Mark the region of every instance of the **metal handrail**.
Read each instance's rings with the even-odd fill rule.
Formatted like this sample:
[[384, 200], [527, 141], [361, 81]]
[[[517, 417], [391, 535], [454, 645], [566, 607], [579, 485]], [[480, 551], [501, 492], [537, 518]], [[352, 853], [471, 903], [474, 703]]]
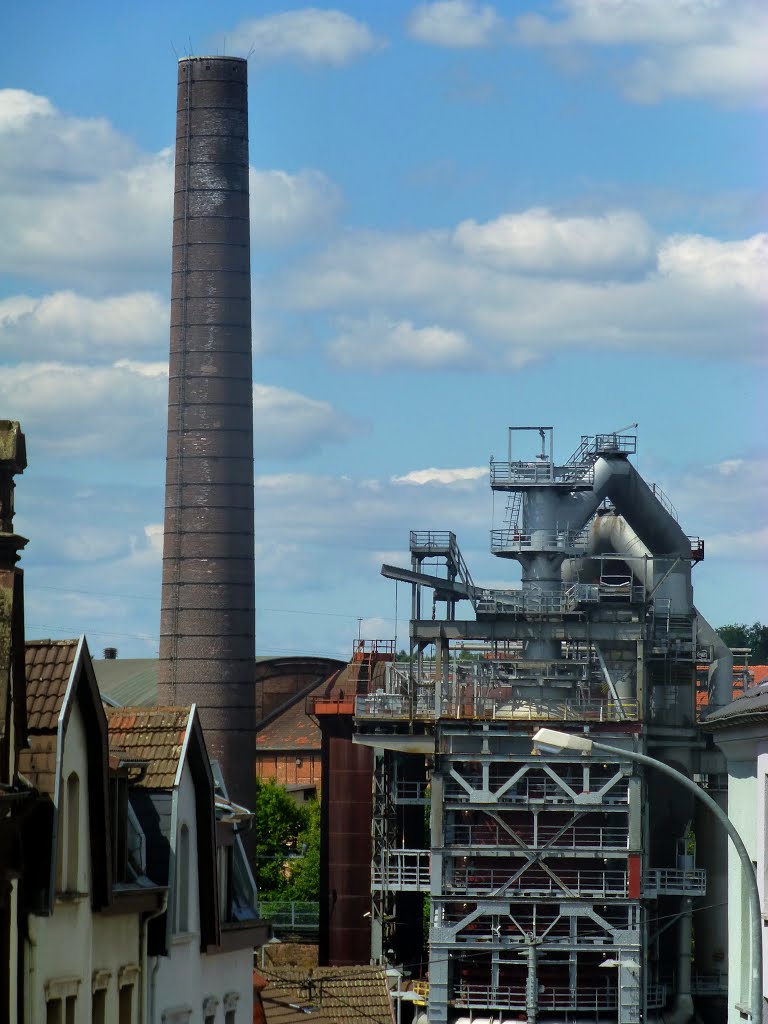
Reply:
[[[571, 550], [586, 550], [587, 538], [584, 531], [560, 530], [553, 530], [529, 532], [523, 532], [513, 526], [491, 530], [491, 553], [503, 550]], [[534, 546], [534, 535], [537, 541]]]
[[[532, 849], [548, 845], [551, 849], [572, 848], [588, 848], [626, 850], [629, 844], [628, 829], [614, 826], [588, 828], [583, 826], [572, 826], [565, 830], [555, 826], [538, 826], [534, 835], [533, 830], [516, 830], [521, 840]], [[491, 822], [482, 825], [458, 824], [448, 828], [446, 837], [448, 845], [497, 848], [507, 846], [520, 850], [520, 844], [507, 832]]]
[[[580, 985], [576, 988], [553, 986], [542, 987], [536, 997], [539, 1010], [610, 1010], [618, 1007], [618, 994], [615, 984], [602, 987], [587, 987]], [[511, 1010], [524, 1010], [526, 1006], [526, 985], [502, 986], [483, 985], [463, 982], [454, 988], [454, 1002], [472, 1009], [483, 1009], [488, 1008]], [[653, 984], [647, 986], [647, 1005], [657, 1009], [665, 1004], [667, 996], [666, 986]]]
[[319, 927], [319, 902], [285, 901], [267, 901], [257, 901], [256, 906], [259, 918], [270, 921], [274, 930], [285, 932], [317, 931]]
[[635, 720], [639, 717], [639, 703], [635, 700], [620, 700], [602, 699], [586, 701], [576, 700], [537, 700], [529, 697], [496, 699], [484, 696], [457, 698], [455, 694], [443, 697], [439, 717], [434, 705], [434, 683], [415, 700], [404, 694], [380, 693], [355, 696], [355, 717], [361, 719], [406, 720], [433, 720], [438, 717], [485, 720], [566, 721], [579, 722], [583, 721], [608, 722]]
[[534, 876], [529, 871], [511, 881], [514, 868], [484, 867], [472, 865], [455, 870], [452, 880], [445, 883], [445, 891], [458, 891], [476, 894], [490, 894], [503, 888], [505, 895], [523, 895], [527, 897], [563, 896], [566, 891], [583, 896], [603, 898], [627, 898], [627, 871], [563, 870], [558, 867], [557, 874], [561, 884], [548, 874], [542, 872]]

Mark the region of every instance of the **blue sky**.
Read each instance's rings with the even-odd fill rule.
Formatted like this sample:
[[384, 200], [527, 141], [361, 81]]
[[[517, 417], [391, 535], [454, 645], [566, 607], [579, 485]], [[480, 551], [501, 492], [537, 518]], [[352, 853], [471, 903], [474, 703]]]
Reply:
[[768, 20], [762, 5], [742, 0], [565, 0], [488, 4], [459, 0], [346, 4], [138, 2], [120, 7], [78, 0], [65, 5], [32, 0], [4, 11], [0, 51], [0, 414], [23, 421], [31, 462], [17, 489], [18, 528], [26, 535], [28, 635], [88, 635], [95, 650], [112, 643], [127, 657], [154, 653], [158, 632], [176, 56], [224, 51], [249, 56], [256, 432], [257, 645], [261, 653], [347, 654], [356, 633], [405, 641], [407, 594], [377, 574], [382, 560], [406, 562], [409, 528], [455, 529], [477, 582], [513, 583], [514, 567], [486, 552], [494, 510], [487, 480], [488, 457], [504, 454], [508, 424], [553, 424], [557, 454], [566, 458], [582, 435], [639, 423], [638, 467], [669, 494], [687, 532], [705, 537], [708, 557], [695, 571], [697, 603], [713, 624], [768, 619], [763, 575], [768, 544], [768, 454], [766, 450], [766, 124]]

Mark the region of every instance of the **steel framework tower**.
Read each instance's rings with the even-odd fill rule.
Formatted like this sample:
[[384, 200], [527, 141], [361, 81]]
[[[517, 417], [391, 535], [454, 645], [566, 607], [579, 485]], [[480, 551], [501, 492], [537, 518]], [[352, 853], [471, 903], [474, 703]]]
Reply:
[[[703, 558], [703, 543], [681, 531], [674, 510], [659, 489], [644, 482], [630, 461], [637, 439], [622, 432], [583, 437], [578, 450], [562, 465], [554, 461], [552, 428], [510, 428], [507, 459], [491, 462], [490, 487], [509, 495], [504, 526], [491, 532], [491, 551], [521, 565], [521, 587], [494, 591], [474, 584], [452, 532], [411, 532], [411, 568], [382, 567], [383, 575], [412, 584], [411, 663], [388, 665], [385, 685], [355, 699], [355, 741], [375, 748], [372, 901], [374, 956], [405, 959], [398, 945], [402, 900], [418, 892], [429, 898], [429, 960], [421, 990], [429, 1024], [466, 1024], [475, 1019], [632, 1024], [653, 1019], [664, 1009], [664, 1021], [692, 1021], [694, 994], [720, 990], [717, 958], [702, 940], [693, 969], [692, 901], [707, 893], [707, 870], [696, 865], [696, 813], [688, 796], [620, 758], [561, 756], [545, 759], [532, 753], [531, 734], [544, 722], [605, 737], [613, 744], [652, 753], [712, 785], [723, 768], [719, 755], [702, 749], [695, 713], [696, 666], [708, 664], [711, 705], [730, 700], [731, 670], [727, 651], [692, 605], [691, 564]], [[427, 618], [422, 607], [425, 590], [445, 606], [445, 615]], [[421, 835], [406, 807], [428, 809], [428, 835]], [[470, 603], [474, 618], [457, 618], [460, 602]]]

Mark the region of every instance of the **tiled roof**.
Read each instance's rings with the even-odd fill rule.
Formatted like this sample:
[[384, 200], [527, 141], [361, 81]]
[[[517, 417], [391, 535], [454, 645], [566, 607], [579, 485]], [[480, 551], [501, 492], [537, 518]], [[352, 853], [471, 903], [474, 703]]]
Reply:
[[[752, 688], [757, 686], [768, 679], [768, 665], [750, 665], [747, 670], [749, 677], [747, 681], [748, 688]], [[733, 674], [732, 700], [736, 700], [744, 694], [744, 665], [734, 665]], [[700, 712], [707, 708], [709, 703], [709, 696], [706, 688], [696, 692], [696, 702], [697, 708]]]
[[106, 712], [108, 724], [110, 747], [117, 748], [129, 756], [149, 762], [147, 769], [136, 785], [149, 789], [171, 789], [174, 784], [184, 741], [190, 721], [191, 707], [162, 707], [156, 708], [132, 707], [106, 708]]
[[70, 678], [79, 642], [78, 640], [66, 640], [60, 641], [42, 640], [25, 643], [26, 686], [28, 727], [30, 732], [48, 732], [56, 730], [59, 715]]
[[384, 968], [365, 965], [349, 967], [316, 967], [310, 972], [289, 968], [267, 969], [265, 973], [268, 983], [260, 994], [267, 1024], [298, 1024], [310, 1019], [317, 1024], [394, 1024], [394, 1017]]
[[39, 792], [53, 798], [55, 791], [58, 737], [55, 731], [45, 733], [33, 733], [29, 735], [29, 746], [19, 751], [19, 771]]

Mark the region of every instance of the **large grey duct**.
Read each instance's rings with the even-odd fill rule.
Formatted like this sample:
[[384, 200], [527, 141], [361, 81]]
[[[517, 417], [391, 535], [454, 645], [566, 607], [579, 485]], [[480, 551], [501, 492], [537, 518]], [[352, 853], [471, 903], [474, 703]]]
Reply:
[[197, 703], [210, 755], [220, 761], [231, 798], [247, 806], [252, 802], [255, 746], [254, 654], [255, 640], [252, 381], [246, 60], [228, 57], [196, 57], [179, 60], [172, 283], [166, 494], [161, 623], [159, 703]]

